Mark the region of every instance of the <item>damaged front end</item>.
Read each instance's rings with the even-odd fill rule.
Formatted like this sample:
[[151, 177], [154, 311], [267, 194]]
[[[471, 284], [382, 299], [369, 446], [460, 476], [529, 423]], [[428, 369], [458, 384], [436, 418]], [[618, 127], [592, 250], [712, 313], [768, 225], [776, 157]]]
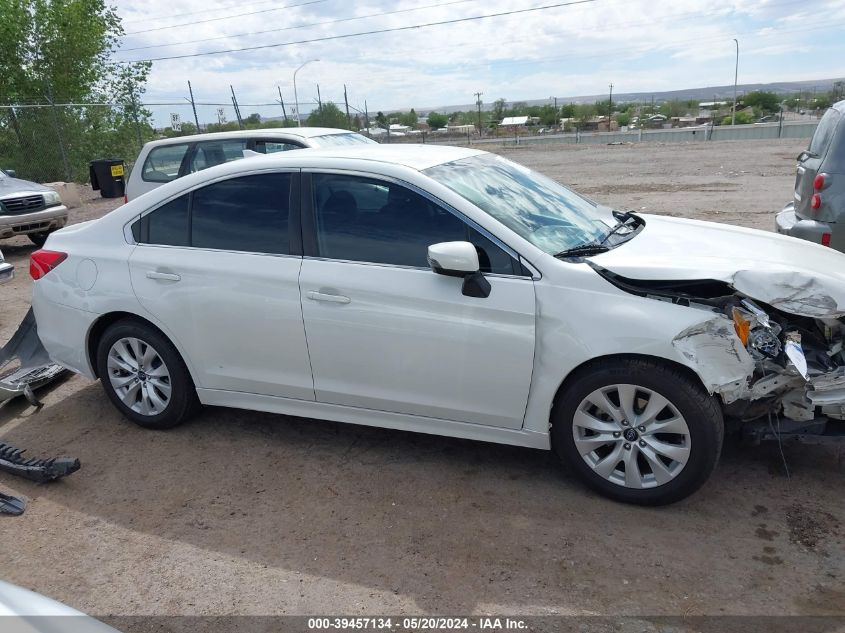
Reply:
[[[831, 420], [845, 420], [845, 317], [845, 288], [838, 295], [807, 274], [738, 271], [730, 281], [711, 280], [667, 281], [629, 279], [595, 266], [597, 272], [620, 289], [633, 294], [702, 310], [704, 314], [701, 322], [678, 333], [671, 342], [687, 365], [697, 372], [709, 392], [720, 395], [726, 417], [745, 423], [742, 430], [753, 440], [789, 435], [845, 436], [845, 425], [827, 423]], [[781, 424], [777, 433], [770, 422], [773, 415]]]

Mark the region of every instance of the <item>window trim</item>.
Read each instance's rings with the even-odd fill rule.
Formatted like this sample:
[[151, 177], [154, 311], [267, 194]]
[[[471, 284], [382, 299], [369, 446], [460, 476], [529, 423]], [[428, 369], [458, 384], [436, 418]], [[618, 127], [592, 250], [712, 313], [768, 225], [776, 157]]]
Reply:
[[300, 205], [302, 213], [301, 229], [302, 233], [302, 252], [305, 259], [415, 270], [432, 270], [428, 267], [403, 265], [380, 262], [370, 262], [332, 258], [320, 255], [317, 237], [313, 182], [312, 174], [329, 174], [344, 175], [395, 184], [404, 187], [421, 196], [445, 210], [492, 242], [496, 246], [500, 248], [516, 262], [527, 270], [527, 274], [482, 273], [486, 276], [520, 279], [540, 279], [537, 269], [512, 248], [479, 224], [452, 206], [425, 190], [412, 183], [390, 176], [352, 170], [329, 168], [304, 168], [301, 177], [301, 200]]
[[[129, 245], [137, 247], [172, 248], [195, 251], [235, 253], [266, 256], [303, 258], [301, 221], [302, 179], [301, 168], [274, 168], [223, 176], [197, 185], [187, 190], [179, 192], [160, 201], [154, 205], [133, 216], [123, 227], [124, 237]], [[281, 173], [291, 173], [291, 179], [288, 204], [288, 223], [289, 253], [269, 253], [258, 251], [248, 251], [188, 246], [181, 246], [158, 244], [152, 244], [136, 241], [132, 232], [132, 225], [142, 220], [146, 216], [182, 196], [188, 196], [188, 232], [190, 236], [193, 212], [193, 195], [195, 191], [217, 183], [238, 178], [262, 175], [280, 174]]]

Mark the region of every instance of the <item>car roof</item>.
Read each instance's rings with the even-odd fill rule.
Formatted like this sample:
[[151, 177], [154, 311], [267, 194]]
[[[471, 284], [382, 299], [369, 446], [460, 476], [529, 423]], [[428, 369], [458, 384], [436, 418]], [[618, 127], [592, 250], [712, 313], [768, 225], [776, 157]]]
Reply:
[[277, 137], [282, 136], [304, 139], [330, 135], [345, 134], [358, 134], [350, 130], [334, 128], [312, 127], [289, 127], [287, 128], [266, 128], [230, 131], [209, 133], [181, 136], [150, 141], [146, 146], [155, 146], [173, 144], [190, 143], [200, 141], [209, 141], [245, 138]]
[[[410, 144], [373, 144], [305, 149], [294, 152], [282, 152], [266, 155], [253, 156], [247, 159], [225, 163], [234, 171], [245, 171], [253, 169], [257, 166], [266, 167], [276, 166], [308, 168], [326, 166], [330, 163], [363, 161], [403, 166], [419, 171], [442, 164], [486, 153], [480, 150], [453, 146]], [[211, 169], [219, 169], [223, 166], [218, 166]]]

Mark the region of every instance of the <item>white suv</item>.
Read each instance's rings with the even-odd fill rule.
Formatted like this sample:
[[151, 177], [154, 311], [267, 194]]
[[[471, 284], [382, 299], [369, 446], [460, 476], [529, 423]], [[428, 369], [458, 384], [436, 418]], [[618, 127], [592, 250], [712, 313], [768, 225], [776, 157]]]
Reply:
[[245, 150], [265, 154], [306, 148], [372, 144], [377, 143], [366, 136], [346, 130], [332, 128], [298, 127], [249, 130], [204, 134], [171, 138], [149, 142], [143, 147], [133, 168], [126, 187], [125, 201], [134, 199], [140, 195], [178, 178], [217, 165], [243, 158]]

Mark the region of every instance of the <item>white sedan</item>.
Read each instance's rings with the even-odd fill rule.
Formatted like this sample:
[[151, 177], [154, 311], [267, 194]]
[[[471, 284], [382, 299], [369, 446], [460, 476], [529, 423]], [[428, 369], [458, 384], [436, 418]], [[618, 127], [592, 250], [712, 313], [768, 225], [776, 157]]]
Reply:
[[671, 503], [688, 495], [704, 484], [718, 460], [726, 421], [786, 416], [795, 424], [841, 423], [845, 409], [845, 373], [842, 350], [845, 303], [845, 255], [807, 242], [743, 228], [610, 210], [512, 161], [477, 150], [429, 146], [361, 146], [254, 157], [214, 167], [173, 181], [99, 219], [60, 230], [31, 259], [34, 309], [42, 341], [53, 360], [100, 383], [121, 414], [143, 426], [162, 430], [187, 420], [203, 404], [259, 410], [554, 450], [587, 484], [614, 499], [643, 504]]

